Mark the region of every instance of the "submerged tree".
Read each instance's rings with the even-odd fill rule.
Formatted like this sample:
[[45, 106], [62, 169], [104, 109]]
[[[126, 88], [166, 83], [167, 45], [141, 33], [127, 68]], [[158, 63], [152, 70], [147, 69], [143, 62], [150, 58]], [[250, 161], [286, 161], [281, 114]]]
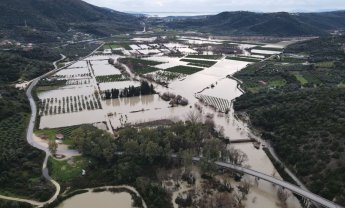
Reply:
[[51, 154], [54, 155], [55, 155], [57, 151], [58, 145], [55, 141], [56, 140], [49, 140], [48, 144], [48, 148]]

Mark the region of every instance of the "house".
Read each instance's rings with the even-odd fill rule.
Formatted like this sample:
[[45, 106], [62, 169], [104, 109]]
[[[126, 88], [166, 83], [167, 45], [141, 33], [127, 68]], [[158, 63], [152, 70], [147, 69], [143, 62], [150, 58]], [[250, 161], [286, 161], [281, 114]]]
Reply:
[[56, 139], [61, 140], [65, 139], [64, 138], [64, 135], [62, 134], [57, 134], [55, 135]]

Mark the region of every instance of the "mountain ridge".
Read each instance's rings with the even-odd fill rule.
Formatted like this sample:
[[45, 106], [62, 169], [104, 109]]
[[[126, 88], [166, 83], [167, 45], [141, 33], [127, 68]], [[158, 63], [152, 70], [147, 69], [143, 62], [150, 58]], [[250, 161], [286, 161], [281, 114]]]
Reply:
[[37, 31], [41, 32], [60, 33], [64, 33], [70, 29], [100, 36], [105, 36], [119, 32], [125, 32], [134, 31], [140, 29], [140, 19], [132, 15], [116, 11], [110, 9], [106, 9], [89, 4], [81, 0], [24, 0], [2, 0], [0, 3], [0, 23], [2, 31], [16, 31], [8, 36], [20, 33], [23, 28], [31, 28]]
[[170, 19], [164, 23], [164, 26], [173, 29], [188, 29], [197, 30], [201, 32], [209, 32], [224, 35], [259, 35], [282, 36], [300, 36], [323, 35], [327, 35], [330, 30], [343, 29], [345, 28], [345, 11], [340, 11], [313, 13], [293, 13], [283, 12], [261, 13], [245, 11], [223, 12], [216, 15], [209, 15], [198, 18]]

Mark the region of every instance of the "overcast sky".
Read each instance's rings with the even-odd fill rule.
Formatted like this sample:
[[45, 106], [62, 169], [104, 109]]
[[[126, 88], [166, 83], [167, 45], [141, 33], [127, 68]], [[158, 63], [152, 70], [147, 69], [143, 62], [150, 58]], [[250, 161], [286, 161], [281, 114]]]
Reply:
[[83, 0], [87, 2], [98, 6], [105, 7], [120, 11], [141, 12], [208, 12], [215, 13], [225, 11], [236, 11], [240, 10], [249, 11], [270, 12], [283, 11], [291, 12], [302, 11], [318, 11], [341, 10], [345, 10], [345, 0]]

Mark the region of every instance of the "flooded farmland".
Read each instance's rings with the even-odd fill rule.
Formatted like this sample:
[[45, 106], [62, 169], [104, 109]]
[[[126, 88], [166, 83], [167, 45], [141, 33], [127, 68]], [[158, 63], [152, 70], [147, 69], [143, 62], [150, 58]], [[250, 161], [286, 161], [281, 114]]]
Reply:
[[[130, 124], [137, 124], [156, 120], [169, 119], [174, 121], [185, 120], [188, 113], [192, 111], [200, 113], [203, 117], [212, 116], [217, 129], [222, 131], [231, 141], [244, 140], [249, 138], [250, 130], [246, 123], [236, 118], [232, 105], [232, 101], [243, 93], [238, 86], [238, 82], [231, 78], [233, 74], [247, 66], [250, 62], [230, 60], [223, 56], [217, 60], [211, 60], [216, 63], [209, 67], [202, 67], [200, 71], [178, 78], [170, 80], [166, 88], [154, 82], [150, 82], [158, 94], [132, 97], [124, 97], [113, 99], [102, 99], [102, 92], [107, 90], [122, 89], [132, 86], [139, 87], [141, 78], [132, 74], [129, 81], [113, 81], [98, 83], [97, 76], [114, 76], [123, 74], [119, 69], [108, 63], [109, 58], [116, 60], [123, 56], [113, 55], [93, 55], [55, 74], [70, 79], [74, 78], [81, 74], [88, 74], [89, 82], [78, 85], [61, 86], [56, 89], [40, 92], [38, 96], [42, 102], [50, 103], [48, 107], [41, 110], [41, 116], [40, 128], [56, 128], [83, 124], [106, 123], [110, 132], [114, 129]], [[85, 201], [106, 201], [103, 207], [107, 207], [107, 199], [110, 203], [124, 203], [122, 207], [130, 207], [131, 202], [130, 195], [122, 194], [104, 193], [89, 193], [74, 197], [66, 201], [60, 208], [79, 207], [88, 207], [89, 203], [81, 204]], [[271, 162], [263, 150], [254, 148], [252, 143], [232, 145], [246, 153], [249, 159], [246, 165], [253, 169], [269, 175], [273, 175], [280, 178]], [[277, 199], [276, 190], [270, 183], [260, 182], [259, 186], [251, 190], [246, 203], [248, 207], [276, 207]], [[157, 70], [164, 71], [176, 67], [183, 66], [193, 68], [188, 62], [181, 61], [181, 57], [172, 57], [156, 54], [144, 59], [161, 63], [156, 66]], [[187, 106], [172, 106], [159, 96], [167, 92], [184, 97], [189, 101]], [[195, 53], [195, 50], [181, 43], [164, 44], [165, 50], [178, 50], [184, 54]], [[207, 40], [192, 40], [184, 38], [187, 43], [196, 44], [208, 43], [218, 45], [222, 40], [211, 41]], [[261, 58], [268, 54], [280, 53], [276, 51], [256, 50], [257, 57]], [[127, 52], [131, 54], [133, 50], [146, 50], [150, 47], [133, 44]], [[295, 197], [291, 197], [288, 202], [288, 207], [301, 207]], [[254, 45], [243, 44], [242, 49], [258, 46]], [[64, 99], [68, 99], [68, 113]], [[57, 109], [57, 113], [53, 110]]]

